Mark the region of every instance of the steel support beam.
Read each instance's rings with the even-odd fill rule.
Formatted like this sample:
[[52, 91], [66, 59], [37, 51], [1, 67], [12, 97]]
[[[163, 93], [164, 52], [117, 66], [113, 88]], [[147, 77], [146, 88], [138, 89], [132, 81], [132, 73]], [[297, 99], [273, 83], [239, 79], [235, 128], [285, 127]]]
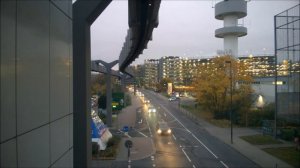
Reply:
[[91, 95], [90, 90], [91, 51], [90, 38], [90, 27], [99, 15], [104, 11], [106, 7], [110, 4], [111, 0], [99, 0], [95, 1], [77, 0], [73, 5], [73, 73], [73, 111], [74, 109], [73, 118], [73, 162], [74, 167], [91, 167], [91, 160], [92, 156], [91, 145], [91, 126], [91, 112], [90, 99]]
[[[95, 60], [91, 62], [91, 71], [96, 72], [102, 73], [104, 74], [108, 73], [106, 71], [106, 68], [104, 66], [100, 65], [99, 64], [99, 60]], [[117, 77], [121, 77], [120, 72], [118, 71], [112, 70], [111, 73], [111, 75]]]
[[101, 60], [98, 60], [98, 62], [102, 64], [106, 69], [106, 75], [105, 73], [106, 79], [106, 102], [107, 120], [106, 119], [108, 128], [109, 127], [112, 127], [112, 105], [111, 107], [112, 101], [112, 82], [111, 84], [112, 69], [110, 69], [118, 63], [118, 60], [112, 61], [114, 62], [107, 63]]

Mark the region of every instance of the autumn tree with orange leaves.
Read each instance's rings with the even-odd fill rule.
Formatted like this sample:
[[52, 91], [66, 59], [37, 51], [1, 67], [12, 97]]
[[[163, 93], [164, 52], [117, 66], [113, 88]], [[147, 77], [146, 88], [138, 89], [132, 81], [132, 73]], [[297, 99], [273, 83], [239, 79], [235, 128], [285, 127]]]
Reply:
[[[241, 113], [249, 109], [252, 103], [251, 94], [253, 91], [251, 87], [252, 77], [246, 72], [247, 66], [242, 62], [240, 62], [234, 58], [230, 56], [223, 56], [219, 57], [214, 57], [209, 61], [198, 66], [193, 83], [194, 91], [196, 98], [197, 103], [205, 109], [212, 112], [215, 119], [221, 119], [225, 118], [229, 119], [230, 104], [231, 86], [230, 82], [232, 81], [232, 101], [233, 112], [235, 115], [236, 119], [243, 114]], [[230, 78], [230, 69], [232, 74], [232, 80]], [[231, 62], [231, 70], [230, 67], [230, 63], [227, 62]]]

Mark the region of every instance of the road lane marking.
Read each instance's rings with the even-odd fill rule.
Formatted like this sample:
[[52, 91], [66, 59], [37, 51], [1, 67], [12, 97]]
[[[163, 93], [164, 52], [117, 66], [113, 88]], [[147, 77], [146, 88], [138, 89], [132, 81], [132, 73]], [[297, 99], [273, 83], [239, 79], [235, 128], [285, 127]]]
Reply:
[[204, 143], [197, 138], [193, 133], [192, 135], [203, 147], [206, 147], [204, 148], [208, 150], [206, 151], [208, 151], [217, 159], [219, 158], [205, 145], [204, 144]]
[[146, 117], [146, 122], [149, 130], [150, 136], [153, 137], [152, 134], [149, 124], [147, 119]]
[[176, 138], [174, 134], [172, 134], [173, 137], [176, 142]]
[[189, 161], [190, 163], [191, 161], [189, 157], [184, 150], [184, 148], [182, 148], [182, 150], [186, 157]]
[[200, 146], [181, 146], [179, 147], [186, 148], [198, 148]]
[[186, 128], [176, 117], [172, 114], [171, 113], [168, 109], [163, 106], [161, 107], [165, 109], [164, 110], [168, 112], [182, 127], [183, 125], [183, 128], [185, 128], [187, 132], [191, 133], [191, 131]]
[[196, 168], [195, 164], [194, 166], [193, 164], [193, 168]]
[[217, 159], [219, 158], [205, 145], [204, 144], [201, 140], [200, 140], [192, 133], [191, 132], [191, 131], [186, 128], [176, 117], [172, 114], [171, 113], [168, 109], [163, 106], [161, 107], [164, 108], [166, 112], [168, 112], [179, 124], [183, 126], [184, 129], [186, 129], [186, 131], [192, 134], [192, 135], [203, 147]]
[[[183, 125], [184, 124], [180, 122], [167, 108], [163, 106], [160, 106], [176, 120], [188, 133], [192, 134], [192, 135], [203, 147], [217, 159], [219, 158], [205, 145], [204, 144], [201, 140], [200, 140], [188, 129]], [[229, 168], [224, 162], [220, 161], [222, 165], [223, 165], [227, 168]], [[182, 148], [182, 150], [189, 160], [191, 162], [189, 158], [186, 154], [184, 150], [183, 149], [185, 148]], [[181, 145], [180, 146], [181, 148]]]
[[145, 137], [149, 137], [148, 136], [139, 131], [136, 131]]
[[230, 168], [222, 161], [220, 161], [222, 165], [226, 168]]

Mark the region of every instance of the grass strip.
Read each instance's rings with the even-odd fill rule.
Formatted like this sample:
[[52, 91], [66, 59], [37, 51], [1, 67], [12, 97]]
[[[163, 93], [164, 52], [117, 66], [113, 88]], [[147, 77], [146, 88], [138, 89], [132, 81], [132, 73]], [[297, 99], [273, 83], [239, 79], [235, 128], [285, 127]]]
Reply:
[[262, 149], [266, 152], [278, 158], [295, 167], [298, 168], [300, 167], [300, 151], [295, 149], [297, 148], [295, 147], [281, 147], [277, 148], [268, 148]]
[[240, 138], [246, 141], [251, 144], [256, 145], [263, 145], [275, 144], [279, 144], [283, 143], [279, 141], [272, 138], [274, 137], [267, 135], [256, 134], [258, 135], [245, 136], [241, 136]]

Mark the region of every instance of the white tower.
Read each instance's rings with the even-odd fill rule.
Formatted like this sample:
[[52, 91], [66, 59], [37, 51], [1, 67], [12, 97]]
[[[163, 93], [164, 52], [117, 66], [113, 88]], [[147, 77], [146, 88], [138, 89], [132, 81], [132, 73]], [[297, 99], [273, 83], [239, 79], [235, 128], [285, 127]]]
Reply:
[[229, 54], [235, 57], [238, 57], [238, 37], [241, 37], [247, 35], [247, 28], [242, 26], [238, 26], [238, 19], [245, 17], [247, 14], [247, 2], [244, 0], [225, 0], [220, 2], [215, 5], [215, 18], [219, 20], [224, 20], [224, 27], [215, 30], [215, 37], [220, 38], [224, 38], [224, 50], [225, 54]]

